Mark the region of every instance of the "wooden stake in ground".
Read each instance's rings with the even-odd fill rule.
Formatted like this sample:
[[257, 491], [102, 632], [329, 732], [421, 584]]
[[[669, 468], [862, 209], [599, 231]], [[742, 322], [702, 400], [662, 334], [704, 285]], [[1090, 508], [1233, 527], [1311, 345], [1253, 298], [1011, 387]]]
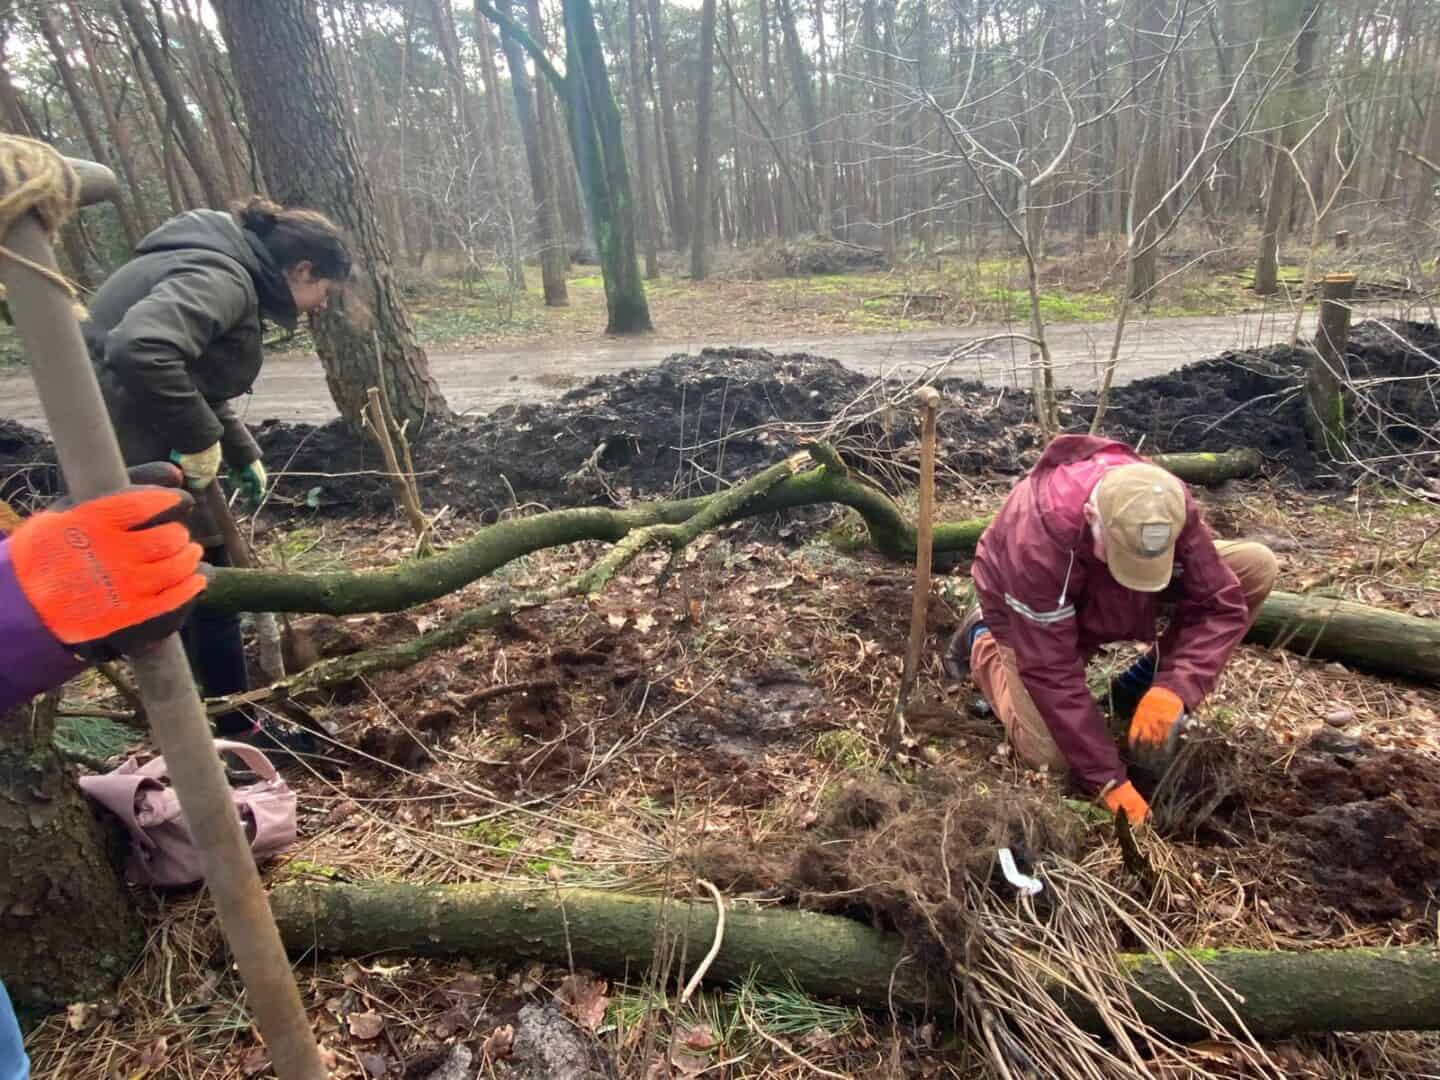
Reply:
[[[255, 569], [258, 565], [248, 544], [240, 532], [218, 481], [211, 482], [204, 492], [206, 506], [220, 530], [224, 547], [232, 566], [243, 569]], [[259, 667], [266, 678], [274, 684], [286, 676], [284, 658], [286, 650], [276, 616], [270, 612], [259, 612], [254, 614], [259, 650]], [[293, 633], [287, 622], [286, 633]]]
[[1350, 325], [1350, 303], [1357, 277], [1351, 273], [1328, 274], [1321, 283], [1322, 299], [1318, 327], [1306, 383], [1307, 413], [1306, 419], [1312, 445], [1317, 452], [1336, 460], [1346, 457], [1346, 406], [1344, 376], [1346, 369], [1344, 361]]
[[[427, 537], [431, 524], [424, 515], [415, 486], [412, 466], [406, 471], [402, 471], [392, 436], [393, 421], [383, 390], [383, 379], [379, 385], [367, 389], [368, 404], [365, 413], [365, 420], [382, 453], [394, 497], [404, 510], [417, 537], [416, 556], [425, 556], [431, 553]], [[406, 448], [407, 466], [410, 466], [408, 444]], [[379, 356], [377, 338], [377, 364]]]
[[940, 395], [933, 387], [926, 386], [917, 390], [916, 397], [920, 405], [922, 422], [916, 554], [916, 570], [909, 640], [896, 704], [886, 735], [887, 750], [897, 752], [904, 735], [904, 710], [917, 677], [926, 633], [930, 591], [933, 549], [936, 424]]

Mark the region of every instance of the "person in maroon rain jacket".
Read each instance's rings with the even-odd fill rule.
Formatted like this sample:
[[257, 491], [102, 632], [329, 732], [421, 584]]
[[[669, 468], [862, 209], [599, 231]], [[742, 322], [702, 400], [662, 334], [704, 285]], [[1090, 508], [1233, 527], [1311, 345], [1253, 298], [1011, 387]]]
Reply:
[[[1105, 642], [1138, 641], [1152, 646], [1115, 683], [1117, 695], [1137, 701], [1129, 730], [1131, 758], [1162, 766], [1190, 712], [1212, 691], [1223, 668], [1273, 586], [1278, 571], [1274, 555], [1263, 544], [1216, 541], [1185, 486], [1171, 474], [1147, 463], [1125, 444], [1095, 437], [1066, 435], [1051, 442], [1031, 472], [1013, 490], [980, 541], [972, 570], [977, 603], [966, 617], [953, 647], [1002, 723], [1019, 758], [1031, 766], [1071, 773], [1074, 782], [1138, 825], [1148, 817], [1148, 804], [1128, 779], [1126, 767], [1086, 681], [1086, 663]], [[1168, 623], [1157, 642], [1157, 623]]]
[[[21, 523], [9, 539], [0, 534], [0, 720], [13, 707], [77, 674], [88, 661], [134, 650], [176, 631], [206, 583], [198, 568], [202, 552], [183, 523], [193, 505], [191, 497], [179, 489], [181, 470], [165, 464], [132, 470], [132, 480], [141, 481], [114, 494], [37, 514]], [[0, 983], [0, 1080], [25, 1080], [30, 1072], [16, 1018], [4, 986]]]

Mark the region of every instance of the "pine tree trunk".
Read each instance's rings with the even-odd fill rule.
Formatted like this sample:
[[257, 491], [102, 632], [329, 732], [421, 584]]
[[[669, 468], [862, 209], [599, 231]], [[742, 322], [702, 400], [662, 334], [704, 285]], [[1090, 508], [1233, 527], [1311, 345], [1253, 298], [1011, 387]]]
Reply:
[[142, 237], [153, 227], [153, 217], [147, 210], [145, 197], [134, 160], [128, 124], [122, 122], [116, 109], [112, 92], [105, 72], [102, 68], [95, 41], [81, 13], [77, 0], [70, 0], [69, 9], [85, 59], [92, 87], [114, 144], [115, 156], [131, 204], [136, 226]]
[[[541, 144], [554, 179], [566, 244], [564, 250], [568, 270], [572, 247], [581, 245], [589, 235], [577, 185], [577, 169], [561, 133], [555, 105], [555, 89], [542, 77], [535, 82], [537, 120], [541, 137]], [[526, 0], [526, 18], [532, 38], [543, 49], [548, 47], [539, 0]]]
[[657, 280], [660, 274], [658, 260], [658, 229], [646, 118], [645, 99], [639, 25], [638, 0], [627, 0], [627, 21], [629, 88], [628, 99], [634, 127], [640, 190], [640, 217], [645, 260], [645, 272], [647, 280]]
[[0, 976], [22, 1015], [53, 1011], [75, 1001], [90, 1001], [108, 993], [134, 962], [144, 944], [143, 925], [116, 865], [113, 837], [79, 789], [54, 746], [53, 710], [37, 704], [0, 717], [0, 867], [0, 941]]
[[777, 12], [781, 25], [786, 61], [789, 65], [810, 155], [816, 199], [813, 227], [817, 234], [828, 237], [831, 233], [831, 196], [832, 181], [830, 165], [821, 130], [821, 117], [817, 106], [808, 63], [799, 39], [791, 0], [777, 0]]
[[1306, 0], [1300, 14], [1300, 27], [1295, 46], [1295, 64], [1291, 83], [1284, 93], [1284, 125], [1280, 133], [1280, 145], [1274, 154], [1253, 288], [1257, 294], [1268, 295], [1276, 291], [1278, 283], [1279, 246], [1294, 196], [1295, 184], [1295, 166], [1286, 150], [1294, 147], [1301, 134], [1300, 108], [1312, 66], [1320, 0]]
[[191, 63], [192, 74], [207, 118], [209, 131], [229, 191], [237, 196], [247, 193], [247, 184], [242, 162], [234, 145], [234, 133], [223, 102], [215, 69], [218, 59], [214, 45], [203, 25], [192, 15], [187, 0], [180, 0], [181, 15], [179, 22], [187, 49], [192, 52]]
[[689, 247], [692, 218], [687, 198], [681, 150], [677, 133], [675, 101], [661, 0], [649, 0], [649, 24], [651, 53], [654, 60], [655, 76], [661, 108], [661, 120], [664, 153], [669, 175], [669, 202], [671, 234], [675, 251]]
[[[553, 191], [552, 179], [541, 136], [535, 98], [522, 47], [511, 36], [501, 34], [501, 43], [506, 59], [527, 161], [536, 216], [536, 233], [540, 251], [543, 292], [547, 306], [569, 306], [566, 274], [568, 262], [559, 210], [559, 201]], [[497, 9], [511, 15], [509, 0], [497, 0]], [[478, 23], [484, 17], [477, 8], [475, 16]]]
[[[130, 67], [145, 103], [145, 110], [153, 125], [153, 137], [141, 137], [154, 160], [156, 169], [164, 179], [172, 214], [179, 214], [200, 204], [188, 198], [188, 192], [181, 186], [180, 173], [173, 145], [173, 136], [163, 106], [158, 102], [151, 81], [147, 76], [138, 46], [131, 35], [127, 39], [127, 55]], [[122, 23], [121, 36], [125, 37], [125, 28]]]
[[707, 245], [710, 231], [711, 187], [713, 170], [712, 135], [714, 108], [714, 51], [717, 19], [716, 0], [703, 0], [702, 7], [699, 80], [696, 108], [697, 123], [694, 198], [694, 223], [691, 232], [691, 278], [696, 281], [704, 280], [708, 270]]
[[507, 246], [510, 256], [508, 269], [511, 285], [522, 293], [526, 288], [523, 253], [520, 238], [522, 226], [514, 190], [514, 173], [508, 128], [500, 102], [499, 79], [494, 57], [495, 45], [487, 20], [479, 19], [476, 28], [483, 77], [487, 86], [486, 95], [495, 164], [495, 172], [502, 210], [508, 230]]
[[168, 117], [203, 190], [205, 201], [212, 207], [223, 207], [227, 201], [223, 187], [207, 160], [205, 145], [167, 61], [154, 37], [139, 0], [119, 0], [120, 7], [138, 44], [158, 90], [166, 106]]
[[[89, 99], [82, 89], [69, 60], [69, 50], [61, 39], [53, 10], [42, 5], [35, 13], [36, 22], [50, 52], [54, 66], [68, 97], [93, 159], [107, 167], [113, 168], [107, 144], [89, 106]], [[131, 211], [128, 194], [117, 193], [112, 203], [127, 245], [132, 249], [138, 245], [142, 235]]]
[[[360, 157], [313, 8], [308, 0], [219, 0], [216, 7], [261, 164], [273, 197], [282, 204], [314, 207], [328, 215], [346, 231], [355, 257], [357, 282], [369, 320], [354, 310], [354, 303], [340, 298], [314, 320], [317, 346], [332, 397], [346, 421], [360, 431], [367, 390], [382, 372], [391, 408], [398, 421], [419, 424], [451, 413], [433, 377], [393, 278], [389, 251], [378, 224], [374, 192]], [[371, 333], [378, 337], [382, 357], [376, 357]]]
[[883, 20], [886, 44], [882, 66], [885, 85], [879, 94], [884, 117], [880, 126], [881, 158], [878, 177], [879, 189], [880, 222], [882, 230], [882, 244], [889, 259], [894, 260], [898, 252], [900, 223], [897, 205], [897, 180], [895, 140], [896, 84], [896, 59], [899, 48], [895, 20], [895, 3], [889, 2], [884, 5]]
[[[1134, 181], [1128, 208], [1130, 227], [1127, 231], [1134, 251], [1130, 296], [1148, 303], [1156, 283], [1157, 250], [1154, 241], [1160, 231], [1159, 206], [1162, 194], [1161, 163], [1162, 132], [1159, 115], [1163, 102], [1163, 76], [1158, 70], [1164, 49], [1161, 39], [1166, 27], [1166, 0], [1139, 0], [1140, 10], [1133, 36], [1132, 86], [1148, 77], [1150, 81], [1139, 91], [1138, 98], [1143, 104], [1143, 120], [1138, 121], [1138, 157], [1134, 170]], [[1138, 120], [1131, 118], [1130, 123], [1134, 131]]]
[[623, 125], [610, 88], [605, 56], [598, 36], [591, 0], [564, 0], [567, 51], [567, 117], [594, 230], [607, 300], [607, 334], [625, 334], [650, 331], [652, 326], [636, 249], [634, 208], [624, 150]]
[[[463, 118], [464, 130], [459, 141], [464, 153], [481, 163], [482, 174], [495, 197], [503, 220], [498, 230], [509, 280], [513, 287], [523, 290], [525, 286], [522, 257], [518, 240], [518, 225], [510, 187], [502, 125], [496, 112], [492, 109], [483, 109], [480, 100], [468, 84], [460, 60], [460, 47], [449, 0], [430, 0], [432, 21], [458, 113]], [[498, 80], [494, 74], [494, 61], [487, 47], [486, 23], [481, 21], [479, 51], [490, 104], [494, 104], [498, 91]]]

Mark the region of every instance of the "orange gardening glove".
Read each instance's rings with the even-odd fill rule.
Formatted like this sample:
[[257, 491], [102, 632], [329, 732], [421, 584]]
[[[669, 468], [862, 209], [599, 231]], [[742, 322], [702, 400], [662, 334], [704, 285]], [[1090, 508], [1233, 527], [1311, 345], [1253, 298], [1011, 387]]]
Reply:
[[1131, 827], [1143, 826], [1149, 815], [1149, 804], [1128, 780], [1122, 783], [1114, 784], [1101, 794], [1101, 800], [1106, 809], [1116, 814], [1124, 812]]
[[1188, 723], [1182, 700], [1172, 690], [1153, 686], [1141, 699], [1133, 715], [1128, 736], [1132, 762], [1143, 765], [1158, 777], [1163, 774], [1178, 748], [1178, 739]]
[[1170, 737], [1173, 730], [1184, 714], [1184, 703], [1173, 691], [1155, 686], [1143, 695], [1133, 715], [1129, 730], [1129, 742], [1132, 747], [1143, 746], [1161, 747]]
[[182, 523], [194, 505], [190, 495], [173, 487], [180, 482], [178, 470], [162, 465], [154, 476], [168, 486], [135, 486], [67, 508], [47, 510], [24, 521], [9, 540], [9, 554], [18, 585], [43, 624], [59, 641], [80, 651], [123, 652], [176, 631], [207, 582], [197, 570], [203, 552]]

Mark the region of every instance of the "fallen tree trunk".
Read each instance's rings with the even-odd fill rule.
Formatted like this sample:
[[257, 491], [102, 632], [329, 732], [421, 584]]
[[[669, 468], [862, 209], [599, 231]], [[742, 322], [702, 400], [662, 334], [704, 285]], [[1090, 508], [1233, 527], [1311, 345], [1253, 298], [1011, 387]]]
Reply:
[[1230, 480], [1248, 478], [1259, 474], [1263, 466], [1263, 457], [1258, 449], [1246, 448], [1217, 452], [1199, 452], [1151, 455], [1148, 460], [1174, 474], [1188, 484], [1202, 486], [1217, 486]]
[[[729, 492], [716, 496], [641, 504], [627, 509], [580, 508], [554, 511], [490, 525], [443, 554], [377, 571], [314, 574], [228, 569], [216, 569], [205, 597], [206, 607], [226, 611], [313, 613], [339, 615], [402, 610], [451, 593], [534, 551], [588, 540], [617, 542], [639, 527], [686, 523]], [[908, 560], [915, 556], [915, 530], [898, 505], [880, 489], [848, 473], [829, 449], [818, 445], [813, 452], [821, 466], [790, 477], [755, 498], [718, 517], [716, 525], [754, 516], [823, 503], [841, 504], [855, 509], [865, 521], [874, 547], [889, 557]], [[1151, 460], [1191, 483], [1212, 484], [1257, 473], [1263, 462], [1257, 450], [1238, 450], [1221, 453], [1158, 455]], [[933, 547], [934, 552], [972, 552], [989, 518], [935, 525]]]
[[[337, 615], [400, 610], [447, 595], [532, 551], [587, 540], [620, 542], [638, 531], [668, 527], [692, 538], [701, 531], [750, 516], [821, 503], [837, 503], [855, 508], [865, 522], [874, 547], [893, 558], [914, 558], [916, 531], [899, 507], [885, 492], [847, 473], [829, 448], [819, 443], [809, 453], [821, 466], [775, 480], [769, 470], [743, 485], [713, 497], [647, 504], [624, 510], [589, 508], [555, 511], [491, 525], [444, 554], [382, 570], [325, 574], [300, 574], [228, 569], [216, 570], [206, 597], [208, 605], [224, 610], [307, 612]], [[1340, 660], [1358, 669], [1428, 681], [1440, 680], [1440, 623], [1337, 600], [1274, 592], [1266, 602], [1247, 640], [1315, 657]], [[363, 673], [399, 668], [501, 622], [524, 609], [564, 594], [552, 590], [471, 610], [437, 630], [401, 644], [341, 657], [263, 691], [212, 703], [212, 712], [337, 684]], [[1257, 451], [1241, 450], [1217, 454], [1165, 455], [1151, 459], [1182, 475], [1207, 476], [1212, 481], [1248, 474], [1261, 463]], [[971, 553], [990, 519], [936, 524], [933, 551]]]
[[[270, 898], [283, 938], [293, 955], [317, 950], [351, 956], [384, 952], [539, 961], [566, 967], [570, 961], [614, 978], [637, 979], [650, 963], [661, 935], [680, 941], [688, 957], [703, 956], [714, 940], [716, 913], [713, 904], [577, 889], [515, 890], [482, 885], [421, 886], [387, 883], [356, 885], [295, 883], [278, 887]], [[1255, 1037], [1273, 1039], [1314, 1031], [1425, 1030], [1440, 1027], [1440, 952], [1429, 947], [1288, 953], [1211, 949], [1188, 956], [1236, 994], [1224, 1002], [1197, 977], [1180, 985], [1170, 972], [1187, 970], [1178, 959], [1138, 955], [1121, 958], [1134, 984], [1131, 998], [1141, 1018], [1155, 1030], [1182, 1041], [1212, 1034], [1193, 1019], [1192, 993], [1214, 1016], [1227, 1017], [1233, 1011]], [[723, 944], [706, 977], [719, 984], [740, 982], [753, 974], [770, 985], [796, 985], [808, 993], [871, 1009], [949, 1014], [955, 1003], [948, 979], [928, 977], [901, 938], [847, 919], [785, 909], [758, 909], [743, 905], [727, 908]], [[1067, 1013], [1089, 1032], [1105, 1033], [1100, 1017], [1087, 1001], [1061, 998]]]
[[1286, 649], [1308, 657], [1338, 661], [1356, 669], [1432, 682], [1440, 680], [1440, 620], [1413, 616], [1328, 597], [1275, 592], [1265, 601], [1246, 640], [1254, 643]]

